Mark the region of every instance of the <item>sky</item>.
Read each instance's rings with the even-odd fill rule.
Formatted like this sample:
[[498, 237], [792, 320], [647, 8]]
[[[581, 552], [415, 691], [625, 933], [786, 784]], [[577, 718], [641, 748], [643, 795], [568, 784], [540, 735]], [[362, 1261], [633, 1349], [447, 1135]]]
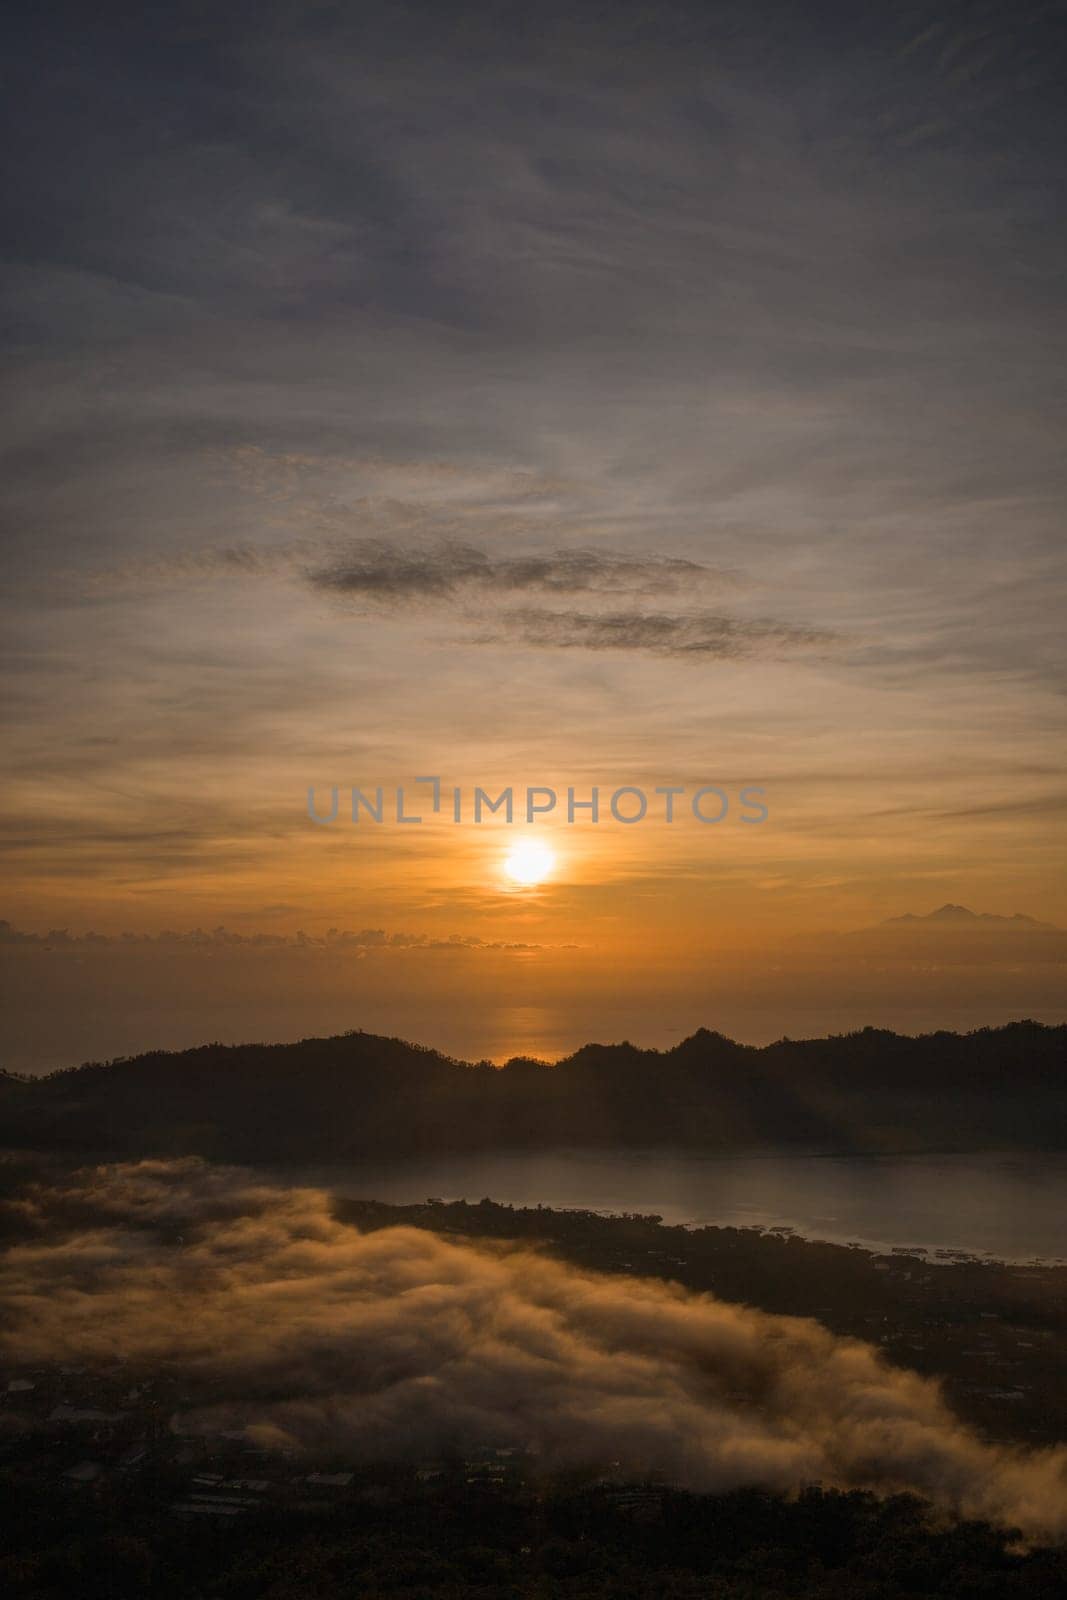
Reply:
[[[14, 8], [6, 25], [3, 160], [7, 243], [0, 268], [6, 367], [0, 473], [5, 1027], [0, 1059], [29, 1071], [152, 1046], [374, 1027], [468, 1055], [558, 1054], [593, 1036], [666, 1044], [701, 1023], [754, 1040], [875, 1023], [913, 1029], [1067, 1016], [1063, 941], [988, 927], [981, 944], [883, 944], [862, 931], [945, 902], [1067, 926], [1063, 483], [1064, 5], [466, 5], [438, 4]], [[562, 804], [538, 822], [345, 822], [346, 791], [406, 788], [428, 773], [464, 790], [553, 786]], [[767, 822], [666, 820], [565, 822], [565, 794], [623, 787], [762, 788]], [[532, 834], [555, 856], [543, 883], [516, 885], [503, 863]], [[336, 825], [311, 823], [306, 794], [343, 791]]]

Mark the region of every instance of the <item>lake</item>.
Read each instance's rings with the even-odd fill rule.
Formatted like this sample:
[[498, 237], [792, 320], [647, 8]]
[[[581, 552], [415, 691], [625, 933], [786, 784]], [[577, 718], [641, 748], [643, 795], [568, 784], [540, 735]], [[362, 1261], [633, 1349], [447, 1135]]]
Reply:
[[536, 1154], [506, 1153], [441, 1159], [385, 1161], [301, 1171], [301, 1177], [353, 1196], [408, 1204], [435, 1197], [476, 1201], [486, 1196], [503, 1203], [601, 1211], [659, 1213], [666, 1222], [789, 1229], [804, 1237], [881, 1249], [905, 1245], [964, 1252], [1014, 1261], [1067, 1259], [1067, 1154], [920, 1155], [881, 1157], [798, 1155], [703, 1156], [659, 1149], [624, 1153], [574, 1150]]

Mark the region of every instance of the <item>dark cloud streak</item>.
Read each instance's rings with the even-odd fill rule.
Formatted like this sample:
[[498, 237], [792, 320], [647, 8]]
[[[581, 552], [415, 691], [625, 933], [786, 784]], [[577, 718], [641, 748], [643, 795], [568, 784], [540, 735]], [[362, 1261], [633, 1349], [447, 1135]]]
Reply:
[[757, 656], [770, 657], [829, 648], [838, 641], [835, 633], [773, 619], [747, 619], [706, 612], [673, 615], [635, 611], [594, 613], [523, 609], [503, 614], [496, 629], [482, 636], [488, 643], [507, 638], [538, 647], [595, 651], [638, 651], [658, 656], [708, 660], [739, 660]]
[[136, 946], [162, 950], [310, 950], [353, 951], [360, 955], [369, 950], [508, 951], [526, 953], [553, 947], [522, 941], [490, 941], [474, 935], [455, 934], [443, 937], [370, 928], [351, 930], [332, 928], [320, 936], [300, 931], [290, 934], [258, 933], [244, 934], [221, 927], [183, 931], [166, 930], [157, 934], [127, 933], [115, 935], [92, 932], [73, 936], [67, 929], [52, 929], [42, 934], [18, 930], [9, 921], [0, 919], [0, 947], [53, 952], [119, 949], [124, 951]]
[[506, 595], [536, 591], [548, 594], [674, 593], [683, 586], [708, 583], [719, 576], [695, 561], [651, 555], [630, 555], [582, 548], [537, 554], [495, 556], [468, 544], [445, 543], [432, 550], [407, 549], [384, 541], [364, 541], [330, 564], [309, 570], [308, 579], [315, 587], [349, 598], [392, 603], [425, 600], [452, 600], [474, 594]]
[[474, 626], [464, 639], [481, 644], [516, 643], [549, 649], [641, 652], [664, 657], [736, 660], [758, 655], [773, 656], [833, 646], [836, 633], [776, 619], [734, 617], [701, 609], [674, 615], [633, 606], [625, 610], [576, 611], [543, 607], [501, 607], [487, 621], [477, 609], [479, 602], [536, 594], [545, 598], [586, 597], [590, 602], [692, 593], [736, 582], [732, 574], [720, 573], [699, 562], [677, 558], [580, 549], [537, 554], [493, 556], [470, 544], [444, 543], [427, 551], [384, 541], [364, 541], [329, 564], [307, 570], [309, 584], [356, 606], [390, 610], [413, 606], [466, 607]]

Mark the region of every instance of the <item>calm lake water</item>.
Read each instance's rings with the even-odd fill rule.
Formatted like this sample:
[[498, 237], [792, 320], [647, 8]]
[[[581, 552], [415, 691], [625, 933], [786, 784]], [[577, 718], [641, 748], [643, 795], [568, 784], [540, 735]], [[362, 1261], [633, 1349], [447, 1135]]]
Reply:
[[792, 1229], [802, 1236], [881, 1249], [910, 1245], [988, 1255], [1005, 1260], [1067, 1260], [1067, 1155], [965, 1155], [870, 1157], [787, 1155], [712, 1157], [661, 1150], [620, 1153], [589, 1151], [474, 1156], [444, 1160], [377, 1162], [305, 1172], [300, 1176], [354, 1197], [408, 1203], [435, 1197], [476, 1201], [487, 1195], [497, 1202], [613, 1212], [659, 1212], [666, 1222]]

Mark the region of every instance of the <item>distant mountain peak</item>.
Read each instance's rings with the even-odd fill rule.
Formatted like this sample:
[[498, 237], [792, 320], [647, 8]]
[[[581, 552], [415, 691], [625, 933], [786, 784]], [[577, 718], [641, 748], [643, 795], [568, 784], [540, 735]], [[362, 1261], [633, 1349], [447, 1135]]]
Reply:
[[881, 925], [885, 927], [907, 925], [940, 926], [947, 925], [955, 927], [1032, 930], [1052, 930], [1055, 926], [1018, 912], [1008, 916], [986, 912], [976, 913], [966, 907], [952, 903], [947, 903], [926, 914], [909, 913], [888, 919]]

